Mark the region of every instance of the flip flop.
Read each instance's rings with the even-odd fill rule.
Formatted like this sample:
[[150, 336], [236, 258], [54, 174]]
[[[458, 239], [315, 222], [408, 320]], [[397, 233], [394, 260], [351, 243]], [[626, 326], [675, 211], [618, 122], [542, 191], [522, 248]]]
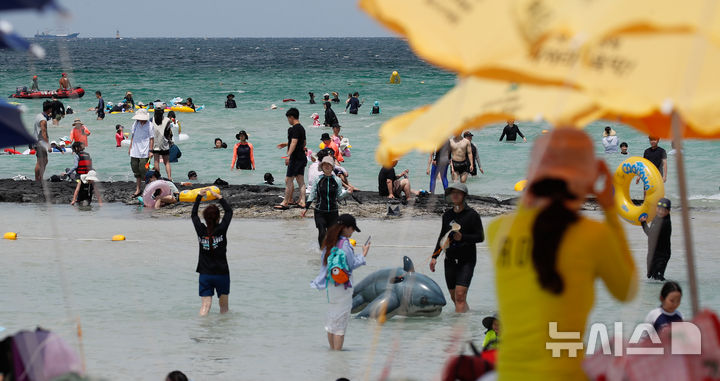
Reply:
[[274, 209], [277, 210], [288, 210], [289, 208], [288, 206], [284, 205], [278, 205], [274, 206]]
[[302, 205], [298, 203], [293, 204], [296, 205], [298, 207], [303, 209], [306, 208], [306, 205]]
[[142, 193], [143, 192], [139, 192], [134, 194], [133, 194], [132, 198], [136, 198], [140, 196]]

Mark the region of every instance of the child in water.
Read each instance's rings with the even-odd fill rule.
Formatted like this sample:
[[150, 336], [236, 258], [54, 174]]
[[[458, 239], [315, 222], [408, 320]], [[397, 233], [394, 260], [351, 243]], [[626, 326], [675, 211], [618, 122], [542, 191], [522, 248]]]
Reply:
[[224, 142], [219, 137], [214, 140], [214, 149], [218, 149], [227, 148], [227, 144]]
[[658, 201], [656, 217], [648, 227], [647, 220], [647, 216], [640, 217], [641, 226], [648, 237], [647, 272], [647, 277], [656, 280], [665, 281], [664, 274], [671, 255], [671, 239], [672, 229], [670, 215], [671, 202], [668, 198], [663, 198]]
[[371, 110], [371, 114], [380, 114], [380, 110], [379, 101], [375, 101], [373, 106]]
[[663, 286], [661, 290], [660, 297], [661, 306], [650, 311], [646, 318], [646, 323], [652, 324], [656, 331], [659, 332], [674, 322], [680, 322], [684, 320], [681, 313], [677, 310], [681, 302], [682, 296], [682, 290], [679, 284], [673, 281], [667, 281]]
[[115, 136], [116, 142], [116, 147], [121, 147], [121, 143], [124, 139], [124, 134], [123, 132], [124, 128], [122, 125], [118, 124], [116, 126], [116, 132]]
[[497, 349], [498, 344], [499, 340], [500, 329], [499, 325], [499, 321], [496, 314], [492, 316], [485, 317], [482, 321], [483, 326], [487, 329], [483, 343], [483, 351], [489, 350], [493, 350]]
[[80, 174], [80, 180], [77, 185], [71, 203], [72, 206], [78, 203], [84, 204], [86, 201], [89, 206], [92, 201], [93, 194], [95, 195], [100, 206], [102, 206], [102, 199], [99, 192], [94, 186], [94, 182], [99, 181], [96, 173], [93, 169], [84, 174]]

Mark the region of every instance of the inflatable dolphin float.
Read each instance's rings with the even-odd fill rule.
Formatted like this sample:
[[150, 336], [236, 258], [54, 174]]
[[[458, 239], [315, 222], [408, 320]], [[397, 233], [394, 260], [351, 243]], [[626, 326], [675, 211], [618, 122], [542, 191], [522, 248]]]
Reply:
[[396, 315], [412, 317], [417, 316], [435, 316], [439, 315], [446, 303], [442, 290], [437, 283], [427, 276], [415, 272], [413, 263], [406, 255], [403, 259], [403, 267], [383, 269], [370, 274], [354, 287], [352, 313], [358, 313], [357, 318], [376, 318], [384, 314], [386, 319]]

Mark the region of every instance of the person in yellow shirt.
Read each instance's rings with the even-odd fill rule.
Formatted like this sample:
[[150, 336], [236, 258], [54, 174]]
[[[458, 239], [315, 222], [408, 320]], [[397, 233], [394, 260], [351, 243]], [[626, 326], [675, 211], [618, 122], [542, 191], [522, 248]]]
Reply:
[[[496, 272], [499, 313], [503, 318], [503, 344], [499, 347], [497, 368], [499, 380], [587, 380], [581, 368], [585, 347], [578, 351], [561, 350], [559, 356], [553, 356], [552, 343], [582, 343], [589, 313], [593, 306], [595, 279], [600, 278], [613, 296], [623, 302], [634, 298], [637, 284], [637, 274], [614, 204], [611, 176], [604, 161], [595, 158], [592, 141], [583, 131], [567, 128], [558, 128], [540, 138], [534, 147], [528, 174], [528, 188], [515, 213], [500, 217], [488, 227], [489, 247]], [[588, 194], [595, 195], [606, 216], [602, 222], [581, 216], [579, 211]], [[580, 334], [576, 340], [559, 340], [551, 338], [551, 325], [554, 321], [557, 332], [576, 332]], [[594, 185], [598, 179], [604, 180], [604, 189], [596, 191]]]

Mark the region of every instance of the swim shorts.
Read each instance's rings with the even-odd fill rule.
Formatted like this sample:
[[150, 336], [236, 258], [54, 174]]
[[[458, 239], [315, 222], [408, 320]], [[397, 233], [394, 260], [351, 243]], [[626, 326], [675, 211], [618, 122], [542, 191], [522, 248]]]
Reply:
[[450, 259], [446, 258], [444, 261], [445, 276], [447, 287], [451, 290], [458, 286], [469, 287], [474, 273], [475, 262], [463, 261], [455, 259]]
[[131, 157], [131, 168], [135, 178], [144, 179], [148, 169], [144, 168], [148, 161], [148, 158], [137, 158]]
[[286, 177], [293, 177], [300, 176], [304, 175], [307, 160], [293, 160], [291, 159], [288, 164], [287, 168]]
[[36, 155], [38, 159], [43, 159], [47, 160], [48, 156], [48, 152], [47, 149], [43, 148], [43, 146], [39, 145], [35, 145], [34, 148], [36, 152], [35, 155]]
[[204, 297], [208, 296], [212, 297], [216, 292], [218, 296], [223, 295], [228, 295], [230, 291], [230, 278], [229, 274], [223, 274], [219, 275], [215, 274], [199, 274], [199, 296]]
[[162, 156], [169, 155], [170, 151], [169, 149], [167, 150], [154, 150], [150, 151], [155, 155], [159, 155]]
[[469, 168], [470, 166], [469, 162], [466, 160], [461, 162], [453, 161], [452, 160], [452, 165], [455, 173], [459, 175], [469, 172]]

